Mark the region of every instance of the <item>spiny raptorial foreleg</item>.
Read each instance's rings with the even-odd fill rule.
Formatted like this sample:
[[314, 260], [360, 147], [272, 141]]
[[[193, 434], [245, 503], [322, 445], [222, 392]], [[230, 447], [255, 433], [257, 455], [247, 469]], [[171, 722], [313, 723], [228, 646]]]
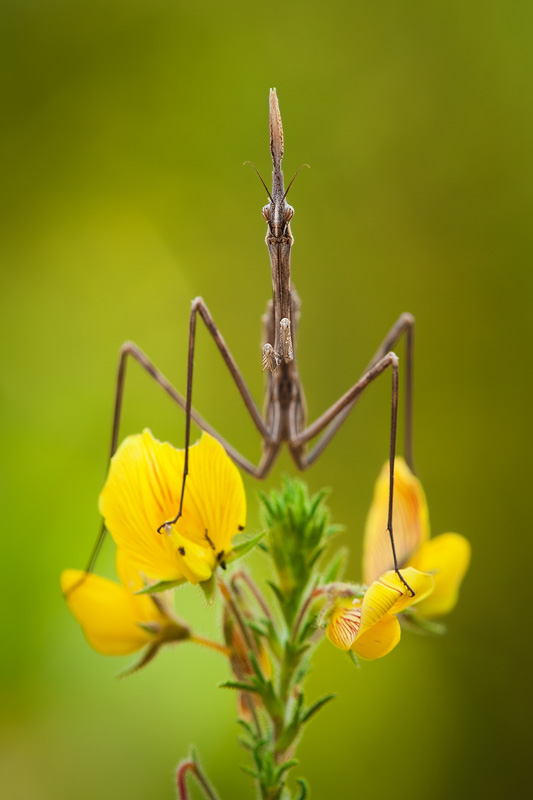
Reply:
[[263, 372], [267, 369], [273, 373], [282, 362], [289, 363], [294, 360], [291, 327], [291, 321], [287, 318], [283, 318], [280, 322], [280, 329], [281, 351], [279, 354], [270, 343], [263, 345], [262, 350], [262, 362]]

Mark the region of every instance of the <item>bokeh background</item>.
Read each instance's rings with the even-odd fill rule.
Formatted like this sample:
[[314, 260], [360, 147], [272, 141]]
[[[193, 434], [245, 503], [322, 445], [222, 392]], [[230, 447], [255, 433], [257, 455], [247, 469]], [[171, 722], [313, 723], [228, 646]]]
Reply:
[[[305, 161], [310, 164], [291, 190], [294, 218], [293, 278], [304, 303], [298, 354], [311, 418], [318, 414], [356, 379], [390, 326], [405, 309], [416, 315], [415, 456], [430, 504], [433, 533], [456, 529], [471, 538], [474, 559], [444, 639], [407, 636], [391, 656], [356, 670], [339, 651], [323, 644], [309, 682], [310, 697], [336, 690], [340, 696], [307, 731], [296, 772], [311, 781], [312, 797], [485, 798], [518, 796], [530, 762], [531, 433], [532, 79], [532, 5], [501, 0], [390, 2], [185, 3], [178, 0], [2, 0], [1, 11], [2, 106], [1, 277], [2, 669], [1, 792], [12, 800], [173, 798], [173, 768], [194, 742], [222, 798], [251, 798], [254, 790], [238, 766], [246, 760], [236, 743], [234, 695], [216, 688], [228, 675], [218, 654], [185, 646], [164, 652], [150, 667], [125, 681], [114, 678], [132, 659], [107, 659], [92, 652], [62, 600], [57, 579], [62, 568], [84, 565], [98, 527], [97, 496], [104, 481], [118, 348], [125, 339], [134, 339], [182, 390], [185, 385], [187, 323], [190, 299], [203, 295], [258, 399], [262, 393], [260, 317], [270, 293], [261, 185], [243, 161], [250, 158], [268, 180], [268, 89], [277, 86], [285, 130], [287, 178]], [[347, 526], [339, 541], [352, 550], [348, 578], [359, 579], [363, 521], [388, 444], [389, 379], [373, 386], [307, 478], [312, 491], [329, 485], [334, 520]], [[200, 329], [194, 395], [200, 411], [251, 458], [259, 458], [258, 438], [208, 336]], [[129, 372], [122, 434], [150, 426], [155, 435], [183, 445], [183, 417], [134, 364]], [[218, 608], [207, 608], [191, 586], [177, 594], [178, 609], [206, 634], [218, 632]], [[250, 509], [248, 531], [259, 529], [254, 481], [245, 477]], [[293, 467], [285, 454], [265, 486], [276, 486]], [[112, 546], [107, 544], [98, 570], [112, 571]]]

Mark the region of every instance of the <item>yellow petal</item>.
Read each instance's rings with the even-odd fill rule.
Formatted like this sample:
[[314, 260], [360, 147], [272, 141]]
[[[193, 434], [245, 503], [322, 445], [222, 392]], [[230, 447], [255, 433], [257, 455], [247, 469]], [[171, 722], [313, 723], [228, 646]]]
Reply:
[[180, 564], [181, 559], [168, 536], [156, 533], [158, 526], [175, 515], [178, 509], [183, 467], [183, 455], [168, 444], [162, 444], [153, 439], [149, 431], [128, 437], [118, 449], [111, 462], [108, 478], [100, 497], [100, 509], [109, 530], [119, 549], [123, 550], [136, 568], [154, 580], [177, 580], [184, 577]]
[[333, 644], [343, 650], [348, 651], [352, 646], [358, 634], [361, 620], [361, 610], [362, 600], [355, 598], [338, 600], [334, 607], [326, 629], [326, 635]]
[[351, 648], [354, 653], [363, 659], [370, 660], [382, 657], [386, 655], [398, 644], [401, 634], [401, 630], [400, 625], [396, 617], [390, 614], [387, 614], [369, 629], [359, 634]]
[[402, 575], [415, 593], [414, 598], [410, 593], [397, 574], [393, 571], [388, 571], [377, 580], [372, 583], [366, 592], [362, 603], [361, 628], [360, 635], [378, 622], [387, 614], [398, 614], [406, 608], [422, 600], [432, 592], [434, 584], [434, 579], [432, 575], [420, 572], [410, 567], [401, 570]]
[[218, 562], [230, 548], [232, 538], [245, 523], [246, 508], [243, 485], [238, 471], [218, 442], [204, 433], [200, 442], [189, 449], [189, 472], [186, 484], [182, 517], [168, 533], [156, 531], [161, 524], [175, 517], [179, 508], [184, 462], [184, 451], [178, 451], [169, 444], [156, 441], [148, 430], [139, 435], [128, 437], [112, 459], [108, 479], [100, 497], [100, 509], [113, 538], [137, 569], [153, 580], [188, 580], [192, 583], [207, 580]]
[[132, 600], [131, 592], [126, 588], [102, 577], [77, 570], [64, 570], [61, 576], [61, 587], [71, 611], [80, 625], [89, 644], [100, 653], [107, 655], [121, 655], [131, 653], [140, 649], [152, 639], [151, 635], [138, 626], [137, 606]]
[[169, 621], [165, 613], [161, 610], [162, 606], [163, 596], [158, 594], [159, 606], [149, 594], [135, 594], [140, 590], [144, 588], [146, 584], [139, 572], [125, 553], [117, 547], [115, 561], [115, 567], [120, 583], [128, 592], [132, 615], [136, 620], [137, 624], [158, 623], [165, 627]]
[[453, 533], [446, 533], [426, 542], [410, 560], [409, 564], [419, 570], [428, 571], [434, 571], [435, 587], [431, 595], [421, 602], [417, 610], [419, 614], [425, 617], [431, 617], [443, 615], [451, 611], [457, 602], [460, 585], [469, 565], [471, 552], [470, 544], [463, 536]]
[[211, 551], [215, 562], [219, 553], [227, 554], [231, 549], [232, 538], [246, 525], [246, 502], [243, 483], [239, 471], [216, 439], [204, 433], [198, 445], [190, 448], [189, 455], [189, 474], [187, 478], [183, 519], [178, 522], [177, 530], [192, 541], [203, 547], [207, 544]]
[[[411, 554], [417, 550], [423, 542], [429, 538], [429, 519], [427, 503], [421, 483], [412, 473], [403, 458], [397, 457], [395, 461], [393, 511], [393, 528], [396, 551], [399, 565], [404, 565]], [[384, 466], [376, 483], [372, 504], [367, 517], [365, 529], [363, 551], [363, 570], [364, 582], [369, 584], [394, 566], [391, 544], [387, 528], [389, 484], [389, 466], [387, 462]]]
[[128, 589], [133, 596], [136, 592], [144, 588], [145, 582], [140, 574], [131, 561], [121, 549], [117, 548], [115, 556], [115, 569], [121, 585]]

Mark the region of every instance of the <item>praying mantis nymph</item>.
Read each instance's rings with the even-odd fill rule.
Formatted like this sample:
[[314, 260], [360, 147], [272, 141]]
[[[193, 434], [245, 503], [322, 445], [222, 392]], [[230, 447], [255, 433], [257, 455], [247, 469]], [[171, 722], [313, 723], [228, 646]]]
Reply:
[[[304, 394], [296, 359], [296, 345], [300, 312], [300, 301], [291, 283], [291, 255], [293, 240], [290, 223], [294, 211], [286, 199], [294, 177], [285, 191], [281, 163], [284, 150], [283, 131], [276, 90], [271, 89], [269, 105], [270, 129], [270, 148], [273, 164], [272, 191], [261, 180], [270, 200], [261, 211], [267, 223], [266, 241], [271, 264], [273, 297], [268, 303], [264, 319], [265, 343], [262, 348], [262, 365], [268, 376], [263, 415], [259, 409], [209, 310], [200, 296], [192, 301], [189, 326], [186, 398], [182, 396], [136, 344], [128, 342], [121, 346], [115, 397], [110, 455], [114, 454], [117, 447], [127, 361], [131, 356], [185, 412], [185, 457], [179, 507], [173, 519], [161, 521], [158, 531], [164, 536], [181, 517], [188, 470], [191, 419], [202, 429], [216, 438], [236, 464], [257, 479], [264, 478], [271, 470], [285, 443], [298, 469], [305, 470], [317, 459], [353, 408], [362, 392], [380, 375], [390, 368], [392, 376], [391, 428], [389, 457], [390, 475], [387, 530], [390, 538], [392, 561], [395, 570], [410, 592], [414, 593], [400, 573], [396, 554], [392, 524], [393, 515], [394, 475], [398, 406], [398, 357], [392, 350], [404, 333], [406, 338], [405, 459], [413, 470], [412, 437], [412, 406], [414, 319], [410, 313], [403, 313], [389, 331], [361, 376], [346, 392], [311, 424], [307, 424]], [[246, 408], [262, 439], [262, 454], [258, 464], [254, 465], [233, 447], [192, 408], [192, 396], [196, 325], [197, 315], [203, 320], [232, 376]], [[87, 573], [93, 568], [106, 533], [103, 523], [87, 567]], [[308, 450], [308, 443], [320, 434], [319, 440]]]

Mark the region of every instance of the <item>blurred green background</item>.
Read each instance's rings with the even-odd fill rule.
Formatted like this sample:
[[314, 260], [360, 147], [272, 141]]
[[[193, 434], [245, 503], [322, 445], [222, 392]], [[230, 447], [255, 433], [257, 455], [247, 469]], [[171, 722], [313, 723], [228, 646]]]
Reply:
[[[187, 320], [191, 298], [203, 295], [258, 399], [262, 393], [260, 316], [271, 291], [261, 185], [243, 161], [250, 158], [268, 180], [268, 88], [277, 86], [285, 130], [287, 179], [303, 161], [310, 163], [291, 191], [294, 217], [293, 279], [304, 304], [298, 354], [312, 419], [356, 379], [395, 319], [406, 309], [416, 315], [415, 456], [430, 504], [433, 534], [454, 529], [471, 538], [474, 559], [444, 639], [405, 636], [393, 655], [355, 670], [332, 646], [322, 645], [309, 684], [310, 697], [336, 690], [341, 697], [311, 726], [300, 749], [299, 774], [309, 778], [313, 797], [424, 798], [518, 796], [531, 757], [530, 519], [532, 168], [532, 5], [492, 0], [461, 2], [198, 3], [163, 0], [2, 1], [1, 8], [2, 106], [1, 279], [2, 531], [2, 794], [12, 800], [173, 798], [173, 767], [194, 742], [222, 798], [251, 798], [254, 790], [237, 766], [246, 760], [236, 743], [234, 695], [216, 688], [229, 675], [219, 655], [187, 646], [168, 650], [143, 672], [120, 682], [114, 678], [132, 659], [107, 659], [91, 651], [62, 600], [57, 579], [62, 568], [84, 565], [98, 527], [97, 496], [104, 481], [118, 348], [125, 339], [134, 339], [183, 391], [185, 385]], [[362, 529], [374, 482], [388, 451], [389, 383], [384, 379], [366, 392], [357, 409], [306, 478], [312, 490], [330, 485], [334, 520], [347, 526], [339, 541], [352, 550], [348, 578], [359, 579]], [[214, 347], [200, 329], [194, 395], [199, 410], [251, 459], [259, 458], [259, 441]], [[183, 417], [134, 365], [130, 367], [122, 434], [150, 427], [156, 436], [183, 444]], [[218, 609], [207, 608], [191, 586], [177, 594], [178, 609], [205, 633], [218, 633]], [[258, 530], [256, 483], [245, 477], [250, 509], [248, 531]], [[266, 486], [276, 486], [292, 465], [284, 454]], [[113, 552], [108, 542], [98, 571], [109, 571]]]

